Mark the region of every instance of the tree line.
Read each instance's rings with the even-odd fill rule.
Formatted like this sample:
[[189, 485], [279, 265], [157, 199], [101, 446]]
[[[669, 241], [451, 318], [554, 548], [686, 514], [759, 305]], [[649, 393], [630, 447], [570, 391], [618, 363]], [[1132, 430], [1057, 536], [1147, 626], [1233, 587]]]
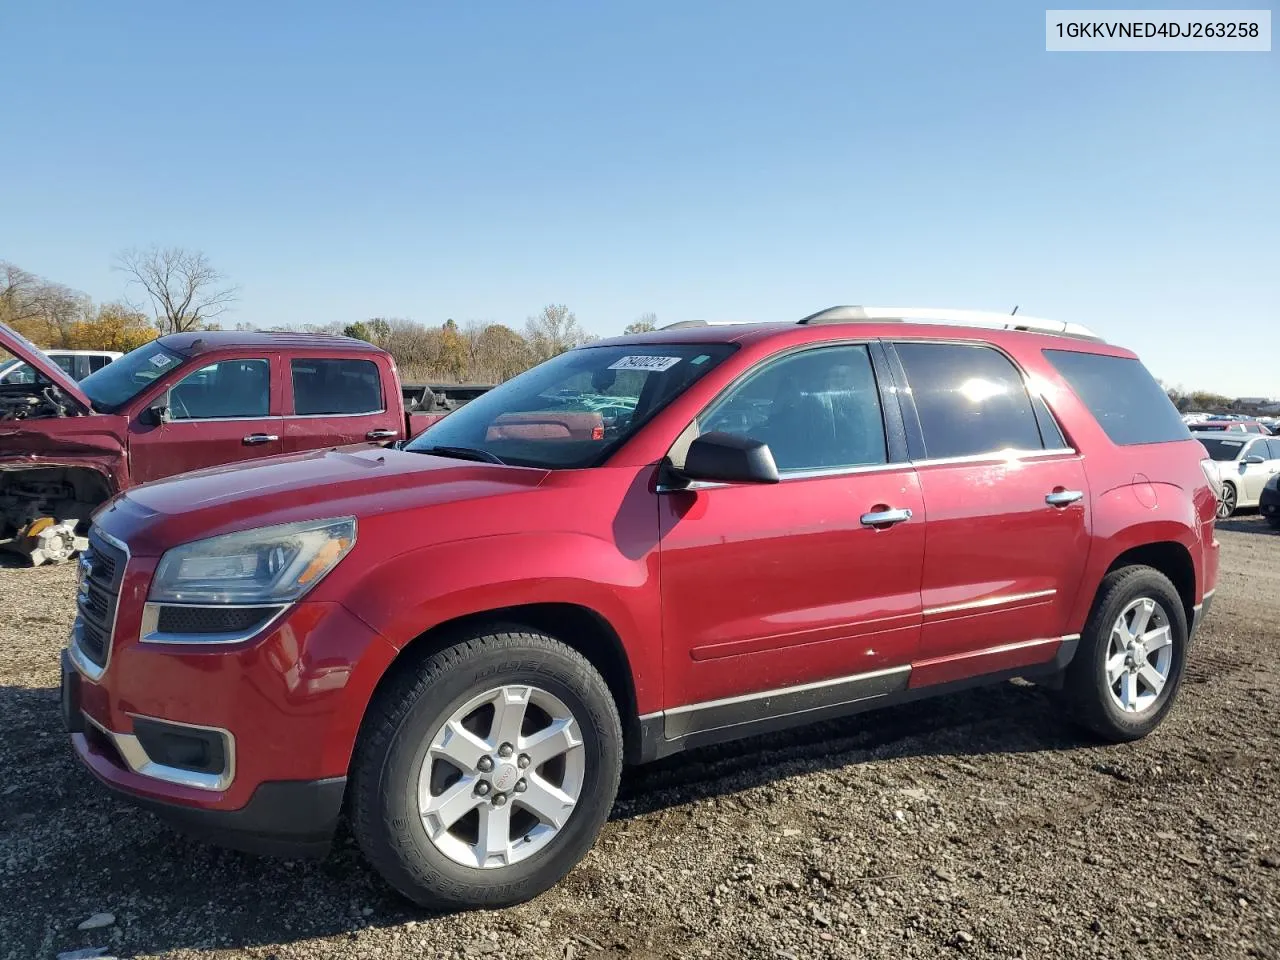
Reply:
[[[239, 290], [199, 252], [178, 248], [129, 249], [117, 255], [112, 267], [126, 276], [128, 291], [142, 294], [142, 304], [125, 299], [97, 304], [85, 294], [22, 269], [14, 263], [0, 260], [0, 320], [42, 348], [130, 351], [163, 334], [222, 329], [220, 319], [238, 298]], [[233, 329], [345, 334], [375, 344], [392, 354], [405, 380], [499, 383], [546, 359], [597, 338], [583, 330], [575, 314], [564, 304], [550, 304], [525, 321], [521, 329], [502, 323], [456, 323], [452, 318], [436, 326], [404, 318], [374, 318], [344, 324], [265, 326], [237, 323]], [[657, 329], [657, 316], [646, 313], [624, 328], [628, 334]]]

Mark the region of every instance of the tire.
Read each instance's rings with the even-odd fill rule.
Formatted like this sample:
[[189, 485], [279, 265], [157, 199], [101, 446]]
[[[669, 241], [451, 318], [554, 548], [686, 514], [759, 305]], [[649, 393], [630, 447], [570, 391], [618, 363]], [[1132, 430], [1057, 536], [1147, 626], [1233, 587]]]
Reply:
[[1219, 501], [1216, 516], [1217, 520], [1225, 520], [1231, 517], [1237, 509], [1238, 493], [1235, 485], [1229, 482], [1224, 482], [1222, 496]]
[[[1175, 701], [1183, 674], [1188, 646], [1188, 629], [1183, 601], [1168, 578], [1154, 568], [1137, 564], [1110, 573], [1102, 582], [1089, 619], [1064, 678], [1063, 696], [1076, 719], [1106, 740], [1124, 742], [1143, 738], [1160, 724]], [[1125, 617], [1125, 631], [1137, 625], [1140, 607], [1152, 603], [1143, 644], [1135, 653], [1122, 653], [1121, 617]], [[1162, 675], [1164, 681], [1157, 692], [1151, 681]], [[1123, 669], [1118, 684], [1111, 682], [1117, 667]], [[1168, 627], [1166, 644], [1159, 628]], [[1128, 709], [1122, 703], [1125, 699], [1132, 705]]]
[[[608, 816], [618, 789], [623, 753], [621, 725], [614, 699], [600, 674], [581, 654], [551, 637], [537, 632], [496, 632], [462, 640], [401, 671], [375, 698], [363, 725], [352, 766], [351, 821], [358, 844], [375, 869], [405, 897], [429, 908], [497, 908], [530, 900], [559, 882], [588, 852]], [[500, 716], [526, 716], [520, 733], [507, 738], [498, 729]], [[574, 741], [556, 760], [540, 762], [545, 752]], [[565, 732], [539, 746], [534, 737], [554, 728]], [[547, 822], [536, 818], [532, 802], [554, 810]], [[500, 757], [498, 740], [521, 749]], [[495, 843], [506, 852], [491, 853], [486, 837], [503, 837]], [[470, 809], [449, 827], [457, 803]], [[427, 810], [420, 809], [419, 788], [425, 790]], [[563, 802], [577, 790], [572, 808]]]

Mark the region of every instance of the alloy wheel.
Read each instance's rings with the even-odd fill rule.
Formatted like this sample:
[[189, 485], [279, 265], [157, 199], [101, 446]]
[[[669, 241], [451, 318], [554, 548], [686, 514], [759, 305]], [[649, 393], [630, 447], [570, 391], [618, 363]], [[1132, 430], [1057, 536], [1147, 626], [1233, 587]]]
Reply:
[[1234, 486], [1228, 483], [1224, 485], [1222, 494], [1218, 505], [1217, 514], [1217, 518], [1221, 520], [1229, 518], [1235, 511], [1237, 499], [1237, 494]]
[[1114, 704], [1125, 713], [1140, 714], [1153, 707], [1169, 679], [1173, 658], [1173, 639], [1169, 616], [1160, 603], [1148, 597], [1140, 597], [1127, 605], [1113, 625], [1104, 667], [1108, 689]]
[[583, 789], [585, 756], [580, 728], [570, 708], [552, 693], [531, 685], [507, 685], [486, 690], [460, 706], [433, 735], [418, 777], [418, 810], [428, 837], [438, 850], [456, 863], [475, 868], [500, 868], [516, 863], [541, 850], [556, 837], [573, 813]]

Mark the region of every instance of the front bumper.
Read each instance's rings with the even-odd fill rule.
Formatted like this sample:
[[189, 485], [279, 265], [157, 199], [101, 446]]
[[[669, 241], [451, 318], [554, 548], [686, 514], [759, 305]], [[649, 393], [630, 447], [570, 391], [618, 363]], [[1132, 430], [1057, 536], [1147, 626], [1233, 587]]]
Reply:
[[[363, 713], [377, 682], [394, 657], [394, 647], [339, 604], [303, 602], [253, 640], [225, 645], [142, 643], [137, 638], [137, 611], [122, 607], [106, 668], [94, 677], [64, 653], [62, 711], [77, 756], [103, 784], [189, 832], [241, 850], [288, 855], [320, 854], [326, 849], [340, 811], [348, 766]], [[158, 741], [156, 730], [192, 734], [174, 753], [204, 743], [209, 747], [200, 762], [173, 761], [161, 755], [169, 746]]]

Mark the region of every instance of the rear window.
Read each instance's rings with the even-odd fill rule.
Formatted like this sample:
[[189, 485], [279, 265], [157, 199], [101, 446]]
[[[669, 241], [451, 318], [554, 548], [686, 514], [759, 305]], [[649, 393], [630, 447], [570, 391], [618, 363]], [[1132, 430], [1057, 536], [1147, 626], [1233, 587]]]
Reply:
[[1197, 437], [1199, 441], [1213, 460], [1222, 462], [1235, 461], [1240, 455], [1246, 441], [1242, 439], [1237, 440], [1233, 439]]
[[1045, 356], [1062, 375], [1085, 404], [1111, 440], [1118, 445], [1129, 445], [1180, 441], [1190, 438], [1190, 432], [1165, 392], [1140, 362], [1135, 359], [1061, 350], [1044, 350]]
[[356, 415], [382, 412], [384, 407], [379, 372], [376, 363], [366, 360], [315, 358], [302, 358], [291, 360], [291, 371], [294, 393], [295, 413], [300, 416], [333, 415]]

